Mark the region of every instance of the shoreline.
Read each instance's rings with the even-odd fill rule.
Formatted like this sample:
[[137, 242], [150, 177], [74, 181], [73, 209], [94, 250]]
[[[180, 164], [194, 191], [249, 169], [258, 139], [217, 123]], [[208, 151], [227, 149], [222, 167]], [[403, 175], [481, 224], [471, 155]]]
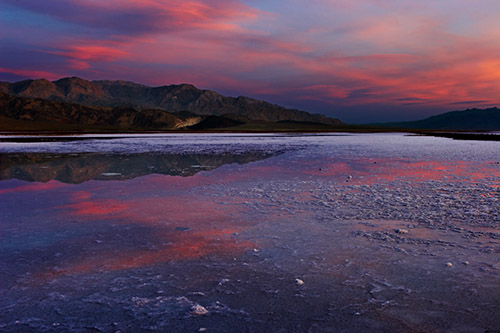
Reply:
[[[133, 134], [138, 135], [145, 134], [149, 135], [154, 134], [257, 134], [325, 134], [327, 135], [336, 133], [341, 134], [366, 134], [389, 133], [405, 133], [411, 136], [429, 136], [447, 138], [455, 140], [494, 141], [500, 141], [500, 135], [493, 131], [454, 131], [432, 130], [419, 130], [391, 128], [338, 128], [329, 130], [322, 129], [320, 130], [294, 130], [290, 129], [278, 130], [226, 130], [222, 129], [206, 130], [195, 130], [141, 131], [45, 131], [24, 131], [20, 130], [6, 131], [0, 131], [0, 136], [5, 136], [8, 138], [0, 138], [0, 142], [44, 142], [67, 141], [76, 141], [92, 139], [92, 135], [111, 135], [108, 137], [98, 137], [101, 139], [113, 139], [122, 135]], [[27, 138], [9, 138], [12, 136], [27, 136]]]

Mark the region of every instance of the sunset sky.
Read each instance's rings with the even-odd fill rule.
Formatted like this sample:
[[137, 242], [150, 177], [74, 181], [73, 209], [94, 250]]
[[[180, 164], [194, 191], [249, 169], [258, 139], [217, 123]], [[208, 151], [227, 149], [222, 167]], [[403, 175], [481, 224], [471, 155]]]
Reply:
[[417, 119], [445, 111], [500, 105], [500, 0], [319, 0], [211, 0], [0, 0], [0, 80], [12, 82], [28, 78], [45, 78], [52, 80], [68, 76], [77, 76], [87, 79], [123, 79], [154, 86], [178, 83], [191, 83], [202, 89], [210, 89], [229, 96], [244, 95], [315, 113], [322, 113], [350, 122], [362, 122]]

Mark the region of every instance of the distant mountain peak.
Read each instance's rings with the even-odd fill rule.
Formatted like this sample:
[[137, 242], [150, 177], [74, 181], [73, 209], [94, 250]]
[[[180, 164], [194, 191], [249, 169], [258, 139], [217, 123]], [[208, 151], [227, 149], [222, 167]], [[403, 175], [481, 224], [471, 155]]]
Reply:
[[474, 108], [461, 111], [452, 111], [429, 117], [425, 119], [415, 121], [386, 123], [380, 125], [392, 127], [423, 129], [456, 130], [463, 130], [468, 131], [483, 130], [487, 131], [500, 130], [500, 109], [497, 107], [491, 107], [493, 108], [481, 109]]
[[184, 89], [192, 89], [201, 90], [197, 88], [197, 87], [192, 84], [186, 83], [182, 83], [180, 84], [174, 85]]

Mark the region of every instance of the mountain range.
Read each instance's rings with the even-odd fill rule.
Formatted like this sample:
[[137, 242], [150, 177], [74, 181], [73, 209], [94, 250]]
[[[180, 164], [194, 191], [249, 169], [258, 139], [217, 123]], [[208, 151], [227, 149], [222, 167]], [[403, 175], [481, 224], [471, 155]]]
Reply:
[[209, 90], [201, 90], [190, 84], [186, 84], [152, 87], [127, 81], [111, 81], [107, 80], [89, 81], [76, 77], [72, 77], [51, 81], [43, 79], [18, 81], [14, 83], [0, 82], [0, 130], [9, 131], [13, 130], [28, 131], [38, 130], [55, 131], [151, 131], [178, 130], [209, 130], [223, 128], [236, 131], [293, 131], [374, 130], [373, 127], [411, 129], [484, 131], [500, 130], [500, 108], [483, 109], [470, 109], [463, 111], [454, 111], [415, 121], [372, 124], [368, 126], [349, 126], [337, 119], [294, 109], [289, 109], [270, 103], [246, 97], [226, 97]]
[[387, 127], [393, 127], [413, 129], [423, 129], [446, 130], [479, 131], [477, 130], [490, 131], [500, 130], [500, 109], [495, 107], [494, 108], [482, 109], [469, 109], [462, 111], [454, 111], [448, 112], [417, 121], [384, 123], [376, 125]]
[[174, 130], [202, 123], [202, 117], [188, 113], [173, 114], [162, 110], [149, 109], [140, 111], [130, 107], [111, 107], [88, 106], [72, 103], [58, 102], [40, 98], [17, 97], [0, 92], [0, 129], [5, 130], [98, 130]]
[[156, 87], [151, 87], [126, 81], [89, 81], [76, 77], [72, 77], [53, 81], [43, 79], [22, 81], [13, 83], [0, 82], [0, 116], [16, 120], [24, 120], [98, 126], [105, 128], [117, 127], [121, 129], [176, 129], [197, 125], [199, 130], [208, 127], [202, 123], [206, 121], [213, 128], [235, 126], [252, 121], [267, 122], [278, 122], [287, 121], [313, 123], [337, 126], [342, 125], [342, 121], [317, 114], [311, 114], [304, 111], [289, 109], [270, 103], [246, 97], [225, 97], [213, 91], [201, 90], [190, 84], [185, 84]]

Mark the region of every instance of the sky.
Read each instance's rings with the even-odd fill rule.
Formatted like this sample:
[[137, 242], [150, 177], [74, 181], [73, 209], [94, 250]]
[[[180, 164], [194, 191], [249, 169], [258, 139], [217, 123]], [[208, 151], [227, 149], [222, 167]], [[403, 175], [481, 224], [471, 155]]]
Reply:
[[187, 83], [229, 96], [247, 96], [314, 113], [321, 113], [352, 123], [421, 119], [439, 113], [476, 107], [500, 106], [500, 1], [494, 0], [171, 0], [0, 0], [0, 80], [12, 82], [30, 78], [43, 78], [54, 80], [69, 76], [78, 76], [88, 80], [109, 79], [127, 80], [152, 86]]

